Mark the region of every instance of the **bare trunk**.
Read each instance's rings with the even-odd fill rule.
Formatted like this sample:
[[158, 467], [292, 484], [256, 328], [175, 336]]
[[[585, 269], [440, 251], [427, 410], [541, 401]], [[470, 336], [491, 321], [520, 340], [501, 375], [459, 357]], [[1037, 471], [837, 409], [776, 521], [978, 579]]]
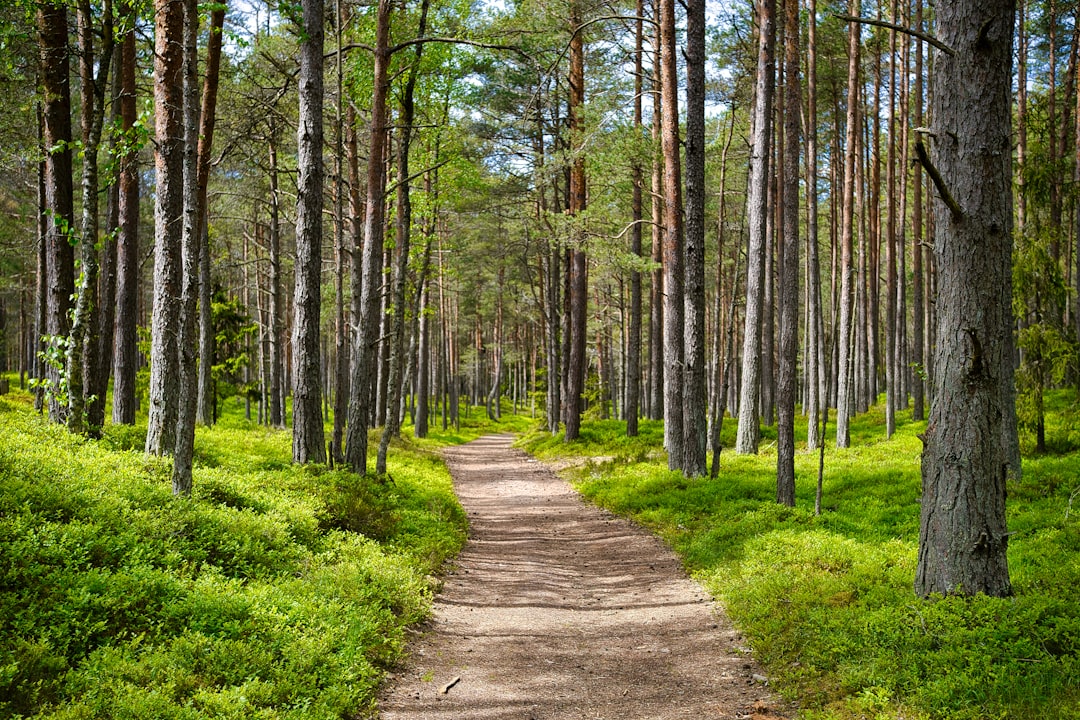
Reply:
[[294, 306], [293, 461], [297, 463], [326, 462], [326, 451], [321, 404], [320, 334], [323, 183], [322, 155], [323, 147], [323, 55], [324, 33], [322, 0], [302, 0], [303, 24], [300, 47], [299, 110], [297, 137], [298, 156], [295, 293]]
[[[587, 287], [587, 264], [584, 249], [584, 233], [575, 230], [569, 273], [570, 331], [569, 335], [570, 349], [566, 401], [566, 416], [565, 439], [570, 442], [579, 436], [586, 369]], [[573, 36], [570, 43], [569, 60], [569, 89], [568, 106], [571, 142], [575, 155], [570, 171], [569, 204], [568, 211], [570, 216], [578, 216], [585, 210], [586, 198], [584, 158], [580, 154], [578, 146], [582, 141], [581, 113], [584, 109], [584, 48], [582, 36], [578, 30], [581, 23], [580, 7], [576, 2], [571, 5], [570, 25]]]
[[950, 194], [951, 204], [937, 196], [934, 202], [936, 236], [934, 245], [938, 271], [938, 338], [934, 402], [924, 442], [922, 466], [923, 493], [916, 589], [917, 594], [946, 593], [1009, 595], [1005, 494], [1012, 458], [1009, 450], [1016, 432], [1013, 385], [1011, 287], [1012, 209], [1010, 186], [1010, 92], [1014, 7], [1012, 0], [969, 0], [937, 6], [937, 37], [955, 51], [955, 55], [938, 54], [935, 60], [935, 89], [930, 112], [934, 138], [931, 157], [943, 181], [937, 190]]
[[182, 73], [183, 67], [183, 4], [169, 0], [156, 0], [155, 58], [156, 168], [154, 299], [153, 309], [149, 392], [150, 398], [146, 453], [158, 455], [174, 452], [180, 388], [178, 338], [180, 327], [182, 264], [181, 252], [183, 213], [183, 154], [184, 150]]
[[794, 432], [798, 344], [799, 210], [799, 143], [801, 96], [799, 77], [799, 9], [796, 0], [786, 0], [785, 5], [785, 130], [784, 175], [783, 259], [780, 277], [781, 299], [781, 316], [778, 385], [778, 411], [777, 502], [791, 506], [795, 505]]
[[739, 416], [736, 451], [741, 454], [756, 454], [760, 437], [759, 410], [761, 368], [761, 345], [767, 223], [769, 210], [767, 201], [770, 157], [769, 129], [772, 113], [775, 56], [774, 52], [775, 6], [773, 0], [759, 0], [757, 7], [759, 33], [757, 75], [754, 101], [750, 169], [748, 181], [747, 211], [749, 236], [744, 342], [743, 346]]
[[[641, 385], [642, 303], [642, 282], [641, 271], [631, 270], [630, 285], [630, 310], [626, 362], [626, 386], [624, 406], [627, 437], [638, 436], [638, 422], [640, 411]], [[643, 116], [642, 108], [644, 24], [642, 18], [644, 14], [644, 0], [637, 0], [637, 11], [638, 18], [635, 31], [634, 124], [636, 131], [640, 135]], [[632, 168], [632, 210], [631, 253], [638, 258], [642, 257], [643, 217], [643, 170], [639, 162], [635, 162]]]

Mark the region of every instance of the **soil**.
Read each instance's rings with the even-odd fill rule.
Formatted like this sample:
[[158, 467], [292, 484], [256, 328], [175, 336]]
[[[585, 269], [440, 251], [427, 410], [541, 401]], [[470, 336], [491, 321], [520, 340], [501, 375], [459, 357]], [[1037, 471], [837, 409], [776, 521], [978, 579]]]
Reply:
[[511, 446], [511, 435], [489, 436], [445, 452], [457, 494], [470, 519], [469, 541], [446, 576], [431, 619], [412, 641], [409, 662], [386, 682], [380, 699], [381, 717], [387, 720], [455, 718], [528, 720], [601, 718], [611, 720], [697, 718], [784, 718], [788, 709], [768, 691], [767, 681], [719, 607], [687, 576], [675, 554], [654, 536], [631, 523], [587, 503], [548, 467]]

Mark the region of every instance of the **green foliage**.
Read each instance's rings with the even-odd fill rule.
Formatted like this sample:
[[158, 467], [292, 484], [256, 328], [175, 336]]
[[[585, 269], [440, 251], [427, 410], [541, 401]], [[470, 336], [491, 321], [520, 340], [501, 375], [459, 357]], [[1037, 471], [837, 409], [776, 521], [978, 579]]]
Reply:
[[97, 444], [71, 435], [31, 413], [25, 393], [16, 401], [0, 397], [0, 596], [0, 717], [111, 718], [335, 718], [363, 716], [373, 711], [375, 689], [385, 669], [402, 655], [405, 626], [426, 616], [432, 592], [430, 574], [464, 543], [465, 518], [452, 493], [448, 473], [435, 456], [403, 445], [390, 458], [391, 485], [381, 486], [345, 473], [290, 465], [290, 436], [231, 420], [218, 428], [198, 428], [194, 494], [189, 500], [171, 496], [169, 462], [140, 453], [145, 429], [106, 427], [106, 440]]
[[[854, 420], [852, 449], [827, 452], [823, 516], [812, 515], [817, 452], [797, 455], [797, 508], [775, 504], [775, 449], [768, 445], [760, 456], [723, 455], [719, 479], [689, 479], [668, 469], [661, 453], [661, 423], [642, 423], [643, 439], [620, 438], [623, 422], [585, 423], [581, 441], [568, 444], [537, 430], [522, 443], [542, 456], [573, 454], [596, 458], [575, 471], [578, 487], [598, 504], [639, 521], [669, 541], [691, 571], [725, 607], [779, 692], [798, 701], [806, 718], [852, 720], [859, 718], [940, 718], [952, 720], [1037, 717], [1080, 718], [1080, 692], [1075, 681], [1080, 668], [1080, 511], [1070, 513], [1080, 472], [1080, 453], [1025, 460], [1023, 482], [1009, 487], [1010, 566], [1016, 597], [1005, 600], [985, 597], [921, 600], [912, 591], [918, 540], [921, 445], [916, 435], [925, 427], [901, 415], [893, 441], [884, 441], [882, 407]], [[1048, 393], [1048, 421], [1055, 444], [1063, 445], [1076, 436], [1074, 400], [1061, 391]], [[730, 448], [736, 423], [725, 423], [723, 441]]]

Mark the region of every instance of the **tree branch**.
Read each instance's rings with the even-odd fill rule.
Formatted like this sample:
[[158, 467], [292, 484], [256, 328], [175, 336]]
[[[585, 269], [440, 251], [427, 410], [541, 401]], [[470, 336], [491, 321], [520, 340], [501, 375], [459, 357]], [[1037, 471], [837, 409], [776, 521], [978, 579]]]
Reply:
[[936, 38], [924, 32], [896, 24], [885, 21], [851, 16], [837, 13], [833, 13], [833, 16], [840, 20], [881, 27], [889, 29], [906, 34], [926, 42], [950, 56], [955, 56], [956, 52], [955, 50]]
[[919, 163], [923, 166], [937, 189], [940, 196], [950, 210], [954, 221], [960, 222], [963, 218], [963, 211], [949, 191], [940, 173], [933, 164], [922, 141], [917, 141], [914, 147]]

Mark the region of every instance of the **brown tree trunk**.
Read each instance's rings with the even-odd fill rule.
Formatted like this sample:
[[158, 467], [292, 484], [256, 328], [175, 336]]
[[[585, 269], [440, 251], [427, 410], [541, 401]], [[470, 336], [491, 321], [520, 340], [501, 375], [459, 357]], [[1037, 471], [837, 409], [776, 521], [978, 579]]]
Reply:
[[750, 172], [748, 183], [747, 211], [749, 235], [744, 342], [743, 347], [738, 431], [735, 450], [741, 454], [756, 454], [760, 437], [759, 408], [761, 365], [761, 345], [765, 263], [767, 224], [769, 209], [767, 203], [770, 155], [769, 130], [772, 117], [775, 54], [774, 50], [775, 18], [774, 0], [759, 0], [757, 7], [759, 36], [756, 84], [752, 124]]
[[199, 280], [198, 318], [199, 326], [199, 355], [197, 387], [198, 391], [196, 421], [203, 425], [213, 424], [215, 399], [213, 386], [212, 369], [215, 359], [215, 342], [212, 318], [212, 285], [208, 225], [209, 216], [207, 193], [216, 116], [216, 104], [219, 81], [225, 7], [220, 3], [212, 6], [210, 21], [198, 140], [197, 177], [198, 207], [196, 220], [198, 224]]
[[824, 389], [825, 369], [823, 309], [821, 299], [821, 281], [818, 232], [817, 151], [817, 76], [816, 69], [817, 57], [816, 28], [817, 6], [816, 0], [809, 0], [807, 52], [807, 114], [806, 129], [807, 199], [808, 307], [807, 349], [805, 355], [807, 391], [807, 445], [808, 449], [817, 448], [824, 440], [820, 435], [820, 414], [827, 405]]
[[799, 170], [801, 90], [799, 79], [799, 9], [797, 0], [785, 0], [785, 116], [783, 250], [783, 262], [780, 276], [781, 310], [780, 345], [778, 376], [778, 410], [777, 503], [795, 506], [794, 431], [798, 342], [799, 212]]
[[326, 454], [321, 403], [320, 333], [323, 184], [322, 156], [323, 148], [323, 47], [324, 43], [323, 0], [302, 0], [303, 24], [300, 47], [299, 108], [297, 136], [298, 157], [295, 291], [294, 310], [293, 461], [297, 463], [326, 462]]
[[114, 424], [134, 424], [136, 411], [137, 325], [139, 260], [138, 236], [139, 222], [139, 187], [138, 148], [133, 146], [131, 135], [137, 118], [136, 105], [136, 81], [135, 12], [134, 0], [125, 0], [123, 7], [125, 27], [121, 44], [119, 110], [121, 121], [120, 126], [127, 150], [119, 159], [119, 224], [117, 236], [117, 264], [116, 319], [114, 347], [114, 375], [112, 420]]
[[[913, 167], [912, 246], [912, 269], [913, 273], [912, 290], [913, 303], [912, 326], [912, 361], [916, 368], [912, 385], [913, 402], [912, 419], [918, 421], [925, 419], [924, 362], [923, 346], [924, 338], [923, 295], [924, 291], [923, 244], [924, 239], [923, 206], [923, 177], [921, 165], [917, 164]], [[923, 43], [915, 42], [914, 126], [919, 128], [923, 127]], [[915, 13], [915, 30], [923, 31], [922, 0], [916, 0]]]
[[268, 135], [269, 180], [270, 184], [268, 241], [269, 289], [268, 316], [269, 336], [269, 422], [273, 427], [284, 428], [286, 424], [285, 397], [286, 389], [284, 324], [285, 316], [281, 249], [277, 150], [278, 146], [278, 131], [275, 122], [271, 119]]
[[[630, 278], [630, 310], [626, 362], [626, 386], [624, 406], [626, 421], [626, 433], [628, 437], [637, 437], [641, 392], [642, 315], [642, 279], [640, 270], [633, 269]], [[642, 93], [643, 89], [644, 25], [644, 0], [637, 0], [636, 10], [638, 18], [635, 31], [634, 122], [636, 136], [640, 136], [643, 117]], [[638, 258], [642, 257], [643, 219], [643, 169], [636, 159], [632, 168], [632, 210], [631, 253]]]
[[146, 450], [148, 454], [161, 455], [174, 452], [180, 388], [178, 336], [180, 331], [180, 312], [182, 269], [181, 240], [183, 205], [183, 156], [184, 148], [183, 121], [183, 4], [172, 0], [155, 0], [155, 50], [156, 172], [154, 295], [150, 367], [150, 399]]
[[[570, 350], [566, 399], [566, 416], [565, 439], [571, 441], [579, 437], [585, 377], [587, 331], [587, 263], [583, 245], [585, 233], [575, 230], [569, 273], [570, 331], [569, 336]], [[570, 26], [573, 33], [570, 43], [569, 60], [568, 97], [569, 128], [574, 157], [570, 170], [569, 204], [568, 212], [571, 217], [579, 216], [585, 209], [586, 198], [584, 158], [580, 154], [578, 145], [582, 142], [582, 114], [584, 107], [584, 43], [579, 27], [581, 23], [580, 5], [575, 1], [571, 6]]]
[[1016, 432], [1012, 358], [1011, 265], [1012, 235], [1010, 106], [1009, 101], [1014, 14], [1013, 0], [968, 0], [937, 5], [937, 35], [956, 55], [937, 54], [934, 71], [936, 93], [932, 94], [931, 119], [935, 139], [930, 156], [942, 178], [934, 204], [936, 236], [934, 245], [938, 272], [938, 338], [934, 402], [925, 438], [922, 463], [923, 493], [915, 592], [924, 596], [934, 593], [1010, 595], [1006, 551], [1005, 487], [1012, 460], [1009, 449]]

